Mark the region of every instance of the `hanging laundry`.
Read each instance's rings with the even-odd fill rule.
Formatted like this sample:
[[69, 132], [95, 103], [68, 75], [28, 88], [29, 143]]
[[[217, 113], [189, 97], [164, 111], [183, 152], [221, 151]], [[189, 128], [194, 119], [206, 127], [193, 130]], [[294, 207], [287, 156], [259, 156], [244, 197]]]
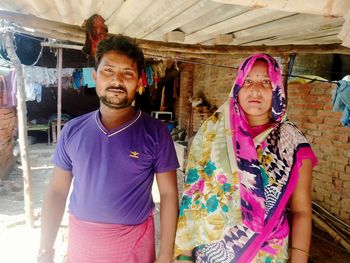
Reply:
[[4, 76], [1, 76], [0, 74], [0, 108], [7, 108], [8, 102], [8, 95], [5, 82]]
[[142, 86], [145, 87], [147, 86], [147, 79], [145, 71], [142, 69], [142, 75], [141, 73], [142, 82]]
[[341, 80], [337, 82], [337, 86], [335, 90], [332, 92], [333, 102], [333, 111], [343, 112], [343, 114], [340, 120], [340, 121], [344, 127], [349, 127], [350, 125], [350, 82], [343, 80]]
[[82, 71], [80, 70], [75, 70], [72, 75], [72, 85], [73, 89], [79, 89], [82, 85]]
[[157, 68], [158, 75], [161, 79], [162, 78], [165, 76], [166, 72], [166, 62], [164, 61], [162, 61], [158, 63]]
[[146, 72], [147, 82], [148, 86], [149, 86], [153, 85], [154, 81], [154, 75], [152, 66], [146, 66]]
[[157, 65], [153, 65], [152, 67], [153, 69], [154, 76], [155, 90], [157, 90], [158, 86], [157, 88], [158, 84], [159, 80], [160, 80], [158, 74], [158, 69]]
[[74, 68], [63, 68], [62, 71], [62, 77], [71, 77], [75, 70]]
[[344, 80], [350, 82], [350, 75], [347, 75], [343, 77], [342, 80]]
[[25, 81], [25, 89], [26, 101], [32, 101], [36, 100], [39, 104], [41, 101], [42, 85], [36, 82], [29, 82]]
[[85, 86], [85, 85], [89, 88], [95, 88], [96, 86], [96, 84], [93, 78], [93, 75], [92, 75], [94, 68], [92, 67], [88, 67], [90, 68], [83, 68], [82, 71], [82, 85]]
[[6, 75], [1, 75], [0, 78], [0, 108], [11, 108], [16, 107], [17, 102], [16, 99], [16, 73], [14, 69], [10, 69], [12, 70], [6, 72]]
[[26, 82], [35, 82], [40, 84], [44, 86], [54, 85], [57, 84], [57, 70], [54, 68], [49, 68], [34, 66], [23, 66], [23, 68], [24, 78]]
[[160, 111], [165, 111], [166, 107], [166, 103], [165, 92], [165, 88], [166, 88], [164, 84], [162, 91], [161, 96]]
[[40, 83], [35, 83], [34, 86], [35, 98], [37, 103], [40, 103], [42, 99], [42, 85], [38, 84]]

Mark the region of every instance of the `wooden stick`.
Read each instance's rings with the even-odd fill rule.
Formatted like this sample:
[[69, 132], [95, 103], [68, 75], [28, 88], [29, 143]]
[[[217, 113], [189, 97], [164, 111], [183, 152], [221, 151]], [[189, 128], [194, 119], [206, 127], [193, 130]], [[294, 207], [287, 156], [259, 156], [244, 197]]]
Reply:
[[335, 231], [330, 227], [321, 219], [315, 214], [313, 212], [312, 218], [315, 224], [320, 228], [325, 231], [332, 237], [336, 240], [335, 241], [342, 245], [349, 253], [350, 251], [350, 244]]
[[27, 129], [27, 110], [25, 100], [25, 91], [23, 69], [20, 61], [14, 49], [13, 43], [14, 39], [13, 33], [8, 31], [5, 35], [5, 43], [7, 52], [10, 59], [16, 71], [17, 91], [16, 93], [17, 105], [18, 129], [19, 137], [20, 154], [21, 158], [23, 174], [24, 192], [24, 204], [25, 216], [26, 224], [31, 227], [34, 227], [34, 214], [32, 198], [32, 178], [30, 166], [30, 161], [28, 152]]

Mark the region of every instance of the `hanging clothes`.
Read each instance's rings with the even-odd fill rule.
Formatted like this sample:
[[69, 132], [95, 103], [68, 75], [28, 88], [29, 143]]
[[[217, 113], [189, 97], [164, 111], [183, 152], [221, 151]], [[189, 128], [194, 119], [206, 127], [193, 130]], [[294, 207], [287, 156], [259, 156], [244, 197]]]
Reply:
[[53, 68], [49, 68], [33, 66], [23, 66], [23, 68], [24, 78], [27, 83], [31, 82], [35, 82], [40, 84], [44, 86], [54, 85], [57, 84], [57, 70]]
[[82, 85], [85, 86], [85, 85], [89, 88], [94, 88], [96, 87], [96, 83], [95, 82], [92, 75], [94, 68], [92, 67], [88, 67], [90, 68], [83, 68], [82, 71]]
[[337, 82], [337, 86], [335, 90], [334, 90], [332, 94], [333, 100], [333, 111], [343, 112], [343, 114], [340, 120], [340, 121], [344, 127], [350, 127], [350, 82], [343, 80], [339, 80], [341, 81]]
[[78, 69], [74, 71], [72, 75], [72, 85], [73, 89], [79, 89], [82, 85], [82, 70]]
[[164, 85], [162, 89], [161, 98], [160, 111], [165, 111], [166, 105], [165, 90], [166, 86]]
[[25, 89], [26, 101], [32, 101], [36, 100], [39, 104], [41, 102], [42, 92], [42, 85], [36, 82], [29, 82], [25, 81]]
[[16, 107], [17, 102], [16, 99], [16, 73], [14, 69], [9, 70], [11, 71], [6, 72], [6, 75], [0, 75], [0, 108], [9, 108]]
[[146, 66], [146, 72], [147, 82], [148, 86], [150, 86], [154, 84], [154, 75], [152, 66]]

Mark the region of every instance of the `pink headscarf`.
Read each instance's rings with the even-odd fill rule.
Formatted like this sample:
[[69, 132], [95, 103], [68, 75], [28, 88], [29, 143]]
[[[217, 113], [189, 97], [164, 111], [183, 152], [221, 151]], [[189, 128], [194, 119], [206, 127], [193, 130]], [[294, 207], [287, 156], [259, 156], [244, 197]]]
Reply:
[[272, 56], [265, 54], [257, 54], [247, 57], [241, 64], [238, 70], [236, 79], [230, 95], [230, 122], [233, 133], [232, 137], [240, 181], [241, 206], [243, 223], [256, 232], [260, 232], [264, 225], [265, 205], [263, 182], [259, 164], [257, 151], [250, 128], [245, 115], [238, 102], [238, 93], [243, 84], [246, 77], [251, 70], [256, 60], [265, 60], [268, 66], [268, 71], [272, 87], [272, 107], [271, 118], [277, 123], [281, 122], [286, 110], [285, 95], [282, 80], [282, 73], [278, 63]]

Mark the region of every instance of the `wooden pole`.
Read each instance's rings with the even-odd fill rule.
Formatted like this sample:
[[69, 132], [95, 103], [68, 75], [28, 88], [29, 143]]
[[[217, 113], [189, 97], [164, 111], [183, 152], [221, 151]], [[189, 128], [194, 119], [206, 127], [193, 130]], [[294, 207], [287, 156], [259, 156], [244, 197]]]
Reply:
[[315, 224], [320, 228], [325, 231], [334, 238], [335, 241], [340, 244], [349, 252], [350, 252], [350, 243], [349, 243], [340, 235], [334, 230], [325, 222], [314, 213], [312, 215], [312, 219]]
[[25, 91], [23, 69], [20, 61], [14, 49], [13, 41], [14, 39], [14, 34], [11, 32], [6, 32], [5, 37], [5, 43], [7, 52], [10, 59], [16, 71], [17, 91], [16, 93], [17, 103], [18, 131], [19, 137], [20, 154], [21, 158], [23, 175], [24, 191], [24, 204], [25, 216], [26, 224], [31, 227], [34, 227], [34, 214], [32, 198], [32, 177], [30, 167], [30, 161], [28, 152], [27, 129], [27, 110], [25, 100]]
[[57, 75], [58, 81], [58, 87], [57, 106], [57, 139], [59, 135], [61, 130], [61, 122], [62, 104], [62, 55], [63, 51], [62, 48], [59, 48], [58, 51], [57, 71], [58, 77]]

